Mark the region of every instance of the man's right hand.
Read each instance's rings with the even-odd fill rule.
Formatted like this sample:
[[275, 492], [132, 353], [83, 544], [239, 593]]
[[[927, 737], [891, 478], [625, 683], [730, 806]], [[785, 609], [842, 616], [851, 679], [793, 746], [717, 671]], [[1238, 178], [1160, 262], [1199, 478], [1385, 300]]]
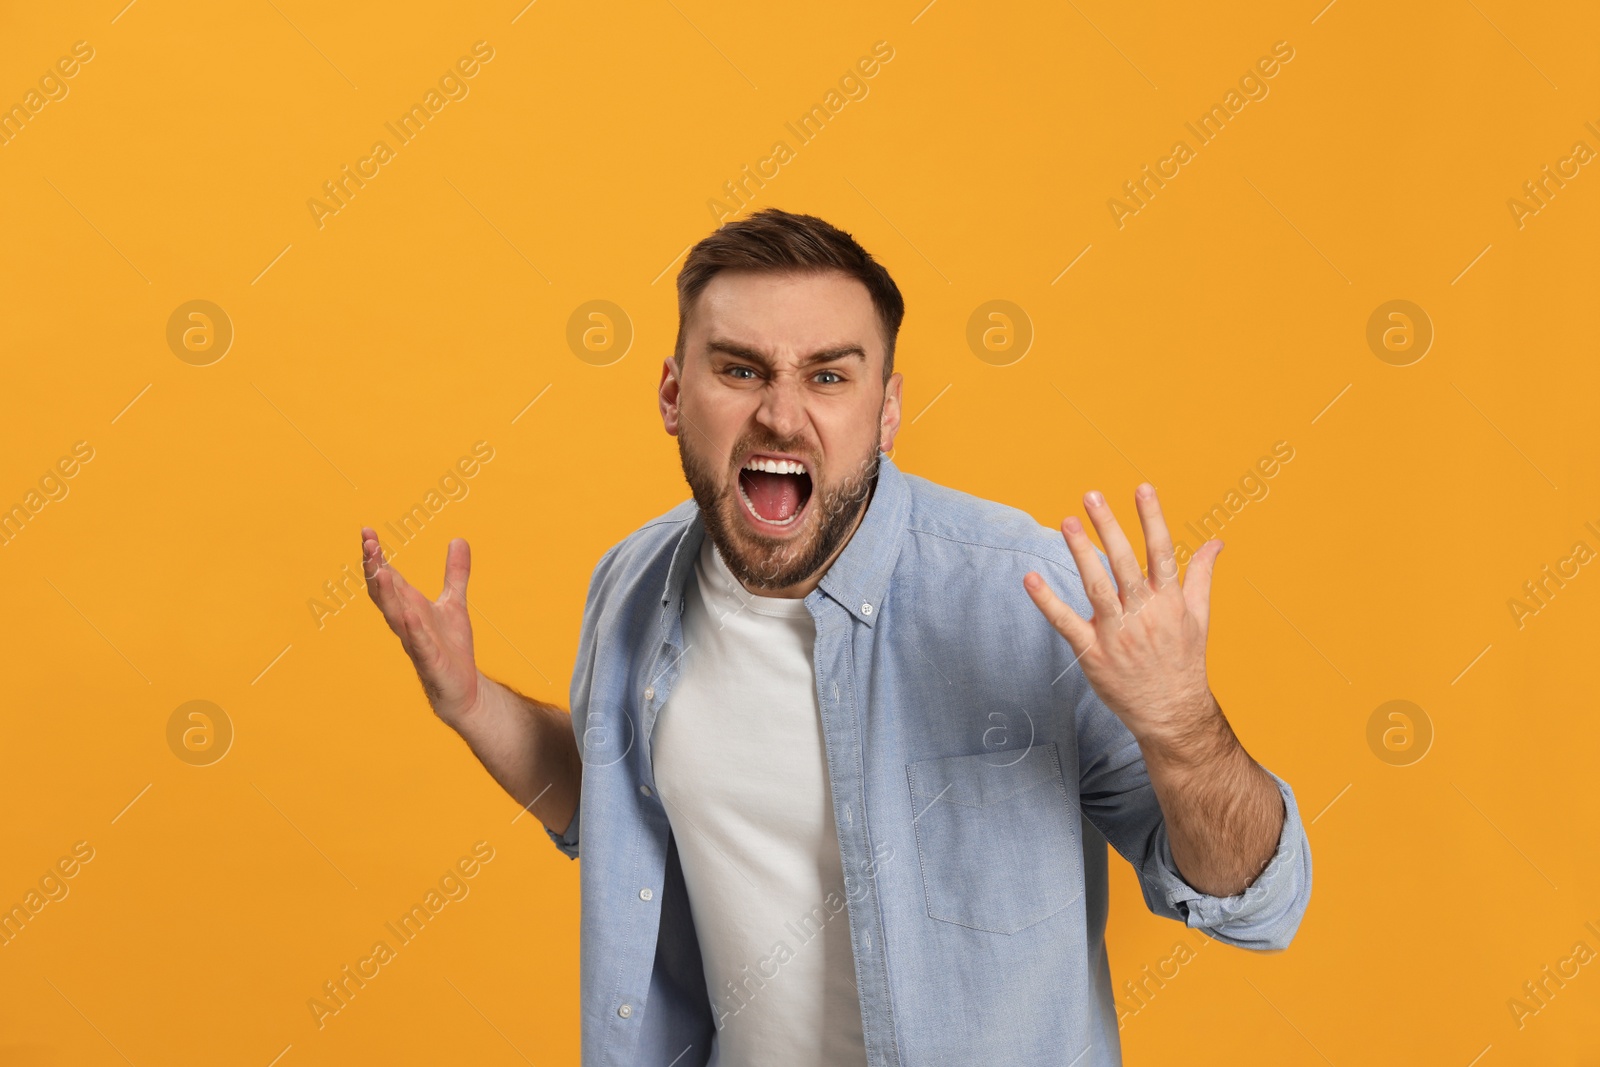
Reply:
[[413, 662], [430, 705], [444, 722], [455, 729], [479, 705], [486, 681], [476, 668], [466, 594], [470, 565], [470, 547], [464, 539], [452, 539], [447, 549], [443, 591], [435, 602], [410, 585], [388, 562], [373, 528], [362, 527], [363, 569], [369, 594]]
[[413, 662], [428, 700], [438, 717], [458, 733], [505, 791], [554, 833], [562, 834], [576, 816], [581, 789], [582, 763], [570, 715], [557, 706], [530, 698], [481, 674], [476, 667], [466, 593], [471, 553], [466, 541], [457, 537], [448, 545], [443, 590], [437, 601], [430, 601], [389, 565], [373, 528], [362, 527], [363, 565], [368, 591]]

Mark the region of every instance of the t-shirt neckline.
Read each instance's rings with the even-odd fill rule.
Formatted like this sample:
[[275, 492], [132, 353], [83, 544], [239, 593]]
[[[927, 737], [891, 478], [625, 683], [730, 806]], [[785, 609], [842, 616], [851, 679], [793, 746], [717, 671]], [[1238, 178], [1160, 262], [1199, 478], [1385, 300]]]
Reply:
[[790, 598], [762, 596], [750, 593], [731, 571], [708, 533], [704, 539], [697, 567], [697, 572], [706, 594], [727, 600], [736, 600], [744, 609], [766, 616], [786, 618], [809, 618], [810, 614], [803, 598]]

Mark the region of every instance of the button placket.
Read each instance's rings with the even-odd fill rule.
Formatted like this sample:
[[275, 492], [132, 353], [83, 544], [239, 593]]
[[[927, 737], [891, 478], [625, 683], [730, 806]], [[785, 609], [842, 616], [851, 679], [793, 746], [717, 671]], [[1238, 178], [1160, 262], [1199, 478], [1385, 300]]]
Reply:
[[[865, 799], [854, 776], [844, 771], [837, 780], [844, 817], [840, 835], [841, 854], [846, 873], [846, 893], [851, 902], [848, 919], [864, 982], [858, 993], [866, 1016], [864, 1033], [869, 1061], [875, 1064], [899, 1063], [894, 1036], [893, 1008], [889, 996], [884, 954], [876, 950], [881, 926], [876, 889], [867, 859], [871, 852]], [[829, 767], [830, 781], [834, 781], [834, 767], [847, 768], [858, 763], [865, 740], [857, 728], [859, 691], [850, 683], [852, 626], [849, 616], [832, 621], [843, 623], [843, 627], [825, 626], [819, 621], [817, 660], [824, 667], [818, 683], [825, 682], [833, 700], [824, 702], [825, 741], [831, 756]], [[860, 615], [872, 616], [874, 609], [870, 602], [861, 602]], [[841, 679], [850, 690], [850, 700], [846, 701]]]

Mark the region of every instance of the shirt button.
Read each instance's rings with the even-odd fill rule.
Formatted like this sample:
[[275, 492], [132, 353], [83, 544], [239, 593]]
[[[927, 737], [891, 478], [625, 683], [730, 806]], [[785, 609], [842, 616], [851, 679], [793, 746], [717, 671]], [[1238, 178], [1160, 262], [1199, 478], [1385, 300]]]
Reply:
[[654, 699], [655, 692], [654, 687], [647, 687], [644, 691], [644, 698], [647, 702]]
[[870, 603], [863, 603], [861, 608], [862, 614], [870, 616], [872, 614], [873, 608]]
[[653, 898], [653, 893], [651, 889], [647, 887], [640, 889], [639, 895], [641, 900], [645, 901], [649, 901]]
[[623, 1018], [629, 1018], [632, 1013], [632, 1008], [630, 1004], [624, 1003], [617, 1010], [617, 1014]]
[[640, 784], [639, 789], [640, 793], [645, 796], [648, 797], [652, 795], [652, 790], [648, 785]]

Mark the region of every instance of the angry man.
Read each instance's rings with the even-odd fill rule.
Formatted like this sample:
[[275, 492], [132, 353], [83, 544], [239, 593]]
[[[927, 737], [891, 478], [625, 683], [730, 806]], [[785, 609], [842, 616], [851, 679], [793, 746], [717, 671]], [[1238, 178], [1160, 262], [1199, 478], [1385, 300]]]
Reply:
[[1245, 752], [1210, 690], [1205, 667], [1210, 585], [1220, 541], [1199, 548], [1182, 574], [1152, 485], [1133, 492], [1146, 555], [1142, 561], [1099, 491], [1082, 498], [1103, 552], [1073, 516], [1053, 532], [1023, 512], [902, 472], [889, 456], [901, 421], [902, 376], [893, 366], [904, 301], [889, 273], [849, 235], [815, 217], [770, 209], [721, 226], [692, 249], [679, 276], [677, 350], [663, 361], [658, 401], [693, 497], [627, 535], [600, 558], [588, 589], [568, 711], [528, 698], [476, 669], [466, 595], [470, 558], [465, 540], [450, 542], [441, 597], [428, 600], [387, 563], [373, 528], [361, 530], [367, 589], [413, 662], [431, 706], [568, 857], [581, 858], [581, 1046], [588, 1067], [920, 1067], [937, 1063], [1103, 1067], [1120, 1063], [1117, 1014], [1106, 948], [1108, 842], [1134, 869], [1149, 910], [1246, 950], [1283, 950], [1310, 901], [1311, 855], [1292, 789]]

